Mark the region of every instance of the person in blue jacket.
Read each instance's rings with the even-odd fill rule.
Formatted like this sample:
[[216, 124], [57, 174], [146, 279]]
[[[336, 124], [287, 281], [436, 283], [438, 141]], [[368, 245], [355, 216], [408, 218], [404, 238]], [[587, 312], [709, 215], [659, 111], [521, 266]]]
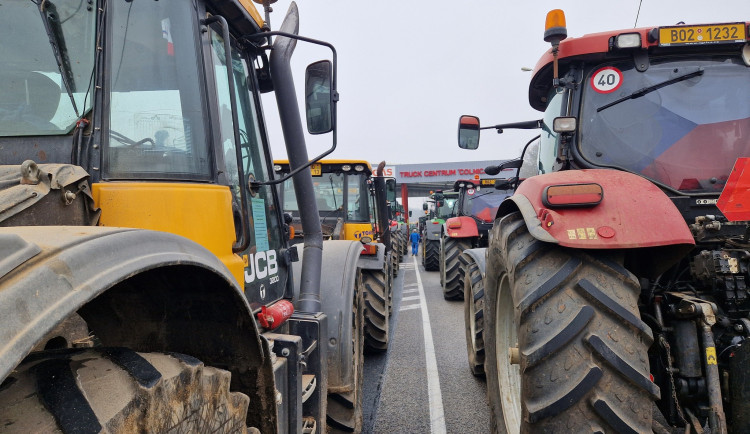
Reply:
[[415, 228], [410, 236], [410, 240], [412, 245], [412, 255], [417, 255], [418, 253], [419, 244], [420, 240], [420, 236], [417, 230]]

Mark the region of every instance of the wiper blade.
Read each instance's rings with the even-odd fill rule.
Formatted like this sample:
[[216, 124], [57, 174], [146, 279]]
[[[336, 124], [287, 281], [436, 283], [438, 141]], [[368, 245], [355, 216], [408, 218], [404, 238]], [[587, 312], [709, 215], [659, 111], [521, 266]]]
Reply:
[[46, 33], [49, 39], [62, 80], [63, 84], [72, 104], [77, 117], [81, 118], [74, 98], [73, 91], [75, 84], [74, 79], [60, 22], [56, 7], [50, 0], [43, 0], [40, 5], [40, 12]]
[[630, 99], [636, 99], [661, 88], [698, 76], [704, 75], [704, 68], [700, 68], [693, 72], [682, 75], [635, 91], [629, 95], [597, 108], [596, 112], [599, 112]]

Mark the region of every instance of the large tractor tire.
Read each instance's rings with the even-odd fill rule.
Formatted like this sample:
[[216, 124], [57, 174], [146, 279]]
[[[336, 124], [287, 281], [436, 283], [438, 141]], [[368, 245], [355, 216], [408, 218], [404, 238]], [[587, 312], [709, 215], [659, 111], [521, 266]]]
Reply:
[[423, 264], [426, 271], [439, 271], [440, 247], [440, 240], [425, 240], [424, 245], [423, 260]]
[[391, 244], [390, 255], [392, 267], [392, 275], [395, 279], [398, 275], [401, 258], [400, 247], [400, 242], [397, 237], [395, 231], [391, 239]]
[[446, 237], [442, 239], [440, 261], [441, 283], [445, 300], [462, 300], [464, 295], [463, 284], [463, 271], [459, 257], [464, 250], [471, 248], [471, 239], [463, 238], [454, 238]]
[[648, 348], [653, 341], [652, 331], [640, 318], [637, 304], [640, 288], [636, 277], [611, 258], [610, 252], [574, 250], [538, 241], [530, 235], [520, 213], [513, 213], [495, 222], [490, 239], [485, 286], [485, 320], [486, 370], [492, 426], [494, 432], [617, 432], [638, 433], [651, 432], [653, 402], [660, 398], [660, 390], [649, 378]]
[[464, 275], [463, 283], [465, 327], [467, 354], [470, 369], [473, 375], [482, 377], [486, 374], [484, 368], [485, 356], [484, 331], [485, 295], [483, 277], [479, 266], [470, 255], [462, 255], [463, 263]]
[[364, 303], [363, 286], [360, 282], [354, 297], [352, 324], [352, 352], [352, 366], [354, 390], [335, 393], [329, 392], [327, 398], [327, 433], [358, 433], [362, 431], [363, 417], [363, 384], [364, 374], [363, 370], [364, 328]]
[[75, 432], [79, 433], [118, 432], [177, 432], [260, 433], [256, 428], [248, 428], [245, 423], [250, 398], [240, 392], [230, 392], [230, 372], [209, 367], [193, 357], [178, 354], [140, 353], [124, 348], [98, 348], [96, 349], [51, 351], [32, 354], [4, 381], [0, 401], [0, 425], [5, 433]]
[[376, 353], [386, 351], [388, 346], [389, 330], [389, 311], [388, 302], [389, 296], [387, 286], [388, 277], [384, 270], [373, 270], [367, 269], [362, 271], [362, 279], [364, 291], [364, 348], [366, 352]]

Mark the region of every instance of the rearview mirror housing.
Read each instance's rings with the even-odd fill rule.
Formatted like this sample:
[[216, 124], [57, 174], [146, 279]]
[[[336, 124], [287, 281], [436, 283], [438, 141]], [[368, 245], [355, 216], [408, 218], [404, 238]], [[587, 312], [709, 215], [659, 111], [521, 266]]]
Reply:
[[333, 130], [333, 109], [332, 74], [332, 63], [328, 60], [323, 60], [307, 65], [305, 76], [305, 100], [307, 127], [309, 134], [322, 134], [327, 133]]
[[469, 115], [462, 115], [459, 120], [458, 141], [459, 147], [463, 149], [477, 149], [478, 147], [480, 135], [480, 122], [478, 117]]

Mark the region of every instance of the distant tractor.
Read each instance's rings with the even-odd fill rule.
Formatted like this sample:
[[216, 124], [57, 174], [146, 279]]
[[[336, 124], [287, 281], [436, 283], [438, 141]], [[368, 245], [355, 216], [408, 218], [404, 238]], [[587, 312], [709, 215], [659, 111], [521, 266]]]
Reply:
[[494, 217], [500, 204], [504, 199], [512, 194], [512, 190], [507, 190], [507, 183], [497, 186], [503, 188], [499, 190], [495, 188], [495, 179], [483, 179], [481, 180], [459, 180], [454, 183], [454, 192], [458, 192], [458, 199], [452, 216], [446, 219], [441, 231], [439, 264], [441, 275], [441, 282], [444, 298], [448, 300], [458, 300], [464, 297], [464, 288], [462, 264], [460, 258], [462, 253], [467, 249], [487, 247], [488, 243], [488, 232], [491, 228]]
[[[422, 236], [422, 263], [426, 271], [438, 271], [440, 268], [440, 245], [442, 237], [443, 225], [446, 219], [454, 215], [455, 204], [458, 199], [458, 192], [448, 192], [438, 191], [431, 194], [429, 200], [423, 204], [424, 211], [430, 211], [429, 218], [425, 220], [424, 229]], [[429, 209], [429, 203], [433, 204], [432, 210]]]
[[[529, 88], [530, 106], [545, 113], [542, 120], [519, 124], [541, 127], [536, 174], [519, 183], [514, 194], [499, 206], [486, 251], [483, 316], [485, 365], [493, 432], [679, 432], [750, 433], [750, 329], [750, 211], [750, 103], [750, 44], [747, 22], [654, 27], [605, 32], [568, 39], [562, 10], [548, 13], [544, 39], [553, 46], [536, 65]], [[476, 149], [482, 128], [477, 117], [462, 116], [459, 123], [459, 147]]]
[[[392, 259], [394, 247], [391, 243], [385, 192], [385, 180], [374, 177], [370, 164], [363, 160], [322, 160], [310, 167], [324, 240], [356, 240], [363, 244], [357, 265], [363, 282], [365, 303], [365, 341], [365, 349], [371, 352], [382, 352], [387, 350], [389, 335], [389, 317], [392, 310], [392, 281], [394, 276], [393, 267], [399, 264]], [[279, 191], [284, 210], [294, 232], [294, 238], [298, 243], [305, 239], [293, 184], [290, 179], [283, 184]], [[275, 160], [274, 171], [282, 176], [291, 170], [287, 160]]]

